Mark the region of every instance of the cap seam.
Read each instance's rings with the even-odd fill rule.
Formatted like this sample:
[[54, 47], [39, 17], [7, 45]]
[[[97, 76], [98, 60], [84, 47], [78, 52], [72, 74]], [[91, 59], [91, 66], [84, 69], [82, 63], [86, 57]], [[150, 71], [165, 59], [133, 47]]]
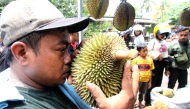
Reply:
[[48, 25], [61, 19], [61, 18], [57, 19], [56, 19], [52, 21], [39, 26], [38, 27], [33, 30], [36, 31], [41, 28]]

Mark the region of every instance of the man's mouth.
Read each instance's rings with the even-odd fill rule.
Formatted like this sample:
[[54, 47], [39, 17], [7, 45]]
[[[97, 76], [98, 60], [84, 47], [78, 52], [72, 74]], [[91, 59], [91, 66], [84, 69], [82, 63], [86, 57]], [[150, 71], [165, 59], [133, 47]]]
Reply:
[[67, 77], [71, 74], [71, 70], [67, 70], [69, 71], [63, 73], [64, 76]]

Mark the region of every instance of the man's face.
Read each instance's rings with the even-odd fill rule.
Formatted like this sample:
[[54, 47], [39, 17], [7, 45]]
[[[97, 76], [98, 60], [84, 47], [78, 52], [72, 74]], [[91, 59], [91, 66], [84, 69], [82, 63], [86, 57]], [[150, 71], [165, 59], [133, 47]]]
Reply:
[[79, 34], [80, 33], [76, 32], [71, 34], [73, 34], [74, 35], [72, 36], [77, 43], [79, 40]]
[[126, 35], [125, 33], [123, 36], [124, 39], [127, 39], [128, 37], [127, 33]]
[[189, 30], [184, 30], [186, 31], [182, 31], [178, 33], [179, 40], [182, 42], [184, 42], [188, 41]]
[[46, 37], [43, 37], [39, 43], [39, 54], [38, 52], [36, 56], [33, 51], [33, 53], [31, 53], [29, 61], [30, 62], [28, 66], [27, 71], [26, 71], [29, 78], [30, 78], [38, 84], [42, 86], [51, 86], [49, 87], [58, 85], [64, 83], [67, 76], [69, 75], [70, 67], [68, 64], [70, 63], [71, 59], [67, 49], [70, 41], [69, 39], [69, 35], [67, 30], [63, 32], [58, 30], [50, 30], [50, 31]]

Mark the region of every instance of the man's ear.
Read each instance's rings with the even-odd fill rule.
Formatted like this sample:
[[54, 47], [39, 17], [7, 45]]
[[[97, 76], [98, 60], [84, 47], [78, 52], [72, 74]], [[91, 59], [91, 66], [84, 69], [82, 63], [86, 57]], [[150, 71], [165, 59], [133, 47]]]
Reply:
[[13, 43], [11, 47], [11, 51], [16, 61], [18, 61], [21, 65], [25, 65], [28, 64], [28, 59], [27, 52], [29, 49], [29, 48], [25, 43], [21, 42], [16, 42], [14, 43]]

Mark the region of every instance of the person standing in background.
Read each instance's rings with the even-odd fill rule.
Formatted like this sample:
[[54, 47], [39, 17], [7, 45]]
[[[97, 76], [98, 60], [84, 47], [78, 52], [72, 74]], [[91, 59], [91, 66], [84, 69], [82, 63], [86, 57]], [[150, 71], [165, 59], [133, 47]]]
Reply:
[[169, 76], [168, 88], [174, 89], [177, 79], [178, 81], [178, 88], [182, 88], [186, 86], [187, 84], [188, 73], [187, 70], [189, 68], [190, 64], [190, 46], [188, 38], [189, 32], [189, 28], [185, 27], [180, 27], [177, 34], [180, 40], [172, 42], [172, 45], [171, 43], [168, 49], [168, 52], [170, 56], [174, 56], [175, 60], [171, 62], [169, 69], [169, 72], [166, 72], [166, 76]]
[[110, 28], [109, 27], [108, 32], [112, 32], [112, 30], [114, 29]]
[[171, 31], [169, 25], [164, 23], [160, 23], [162, 24], [158, 24], [155, 26], [153, 31], [154, 35], [155, 38], [150, 41], [149, 40], [148, 47], [148, 56], [150, 56], [153, 60], [155, 68], [152, 72], [152, 87], [149, 89], [147, 91], [145, 95], [145, 105], [148, 106], [150, 105], [151, 101], [150, 94], [151, 90], [155, 87], [159, 87], [161, 86], [163, 74], [164, 68], [169, 69], [165, 66], [167, 66], [168, 53], [168, 49], [166, 41], [164, 39], [170, 35]]
[[8, 59], [7, 55], [8, 47], [4, 46], [3, 42], [0, 43], [1, 47], [0, 45], [1, 49], [0, 56], [0, 72], [1, 72], [9, 67], [8, 63], [7, 59], [8, 61], [7, 57]]
[[189, 29], [188, 40], [190, 40], [190, 27], [187, 29]]
[[[135, 46], [140, 45], [143, 43], [144, 43], [143, 31], [143, 27], [140, 25], [138, 24], [134, 26], [133, 27], [134, 40], [134, 44]], [[135, 48], [136, 50], [136, 47]]]
[[124, 40], [126, 44], [129, 49], [133, 48], [132, 45], [133, 47], [134, 37], [131, 36], [132, 30], [130, 27], [129, 29], [128, 29], [125, 31], [121, 33], [121, 36]]
[[70, 44], [68, 48], [68, 51], [70, 55], [72, 54], [79, 44], [79, 33], [77, 32], [73, 32], [75, 33], [70, 33]]
[[132, 66], [137, 65], [138, 65], [138, 68], [140, 73], [139, 88], [138, 100], [138, 104], [137, 104], [134, 106], [135, 108], [138, 107], [141, 109], [145, 107], [142, 103], [142, 102], [144, 99], [144, 95], [147, 89], [148, 87], [148, 89], [151, 88], [152, 75], [152, 71], [154, 68], [154, 64], [152, 58], [148, 57], [147, 56], [148, 51], [147, 49], [147, 45], [143, 44], [145, 45], [141, 44], [143, 45], [139, 45], [138, 44], [137, 49], [139, 53], [139, 56], [135, 58], [132, 62]]
[[4, 46], [2, 39], [0, 37], [0, 54], [3, 50]]

